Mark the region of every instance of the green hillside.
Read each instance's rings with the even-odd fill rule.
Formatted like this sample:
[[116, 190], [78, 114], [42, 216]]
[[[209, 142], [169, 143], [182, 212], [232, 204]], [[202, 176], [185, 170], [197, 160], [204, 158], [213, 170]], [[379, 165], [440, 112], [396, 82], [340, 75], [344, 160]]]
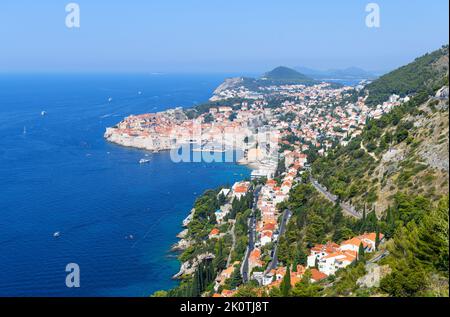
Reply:
[[313, 84], [317, 82], [311, 78], [288, 67], [281, 66], [276, 68], [269, 72], [265, 73], [262, 77], [260, 81], [265, 82], [283, 83], [304, 84]]
[[411, 63], [382, 76], [377, 80], [366, 86], [366, 90], [370, 93], [366, 103], [371, 106], [375, 106], [387, 100], [391, 94], [396, 94], [402, 96], [414, 94], [422, 90], [426, 90], [431, 91], [443, 85], [443, 76], [448, 73], [448, 44], [440, 49], [416, 59]]
[[[354, 139], [345, 147], [337, 147], [326, 156], [318, 159], [312, 164], [312, 174], [331, 191], [366, 213], [371, 225], [375, 224], [388, 240], [381, 249], [389, 251], [389, 255], [377, 264], [386, 266], [391, 272], [382, 279], [379, 287], [371, 289], [359, 289], [355, 280], [367, 273], [363, 265], [347, 268], [338, 274], [339, 280], [321, 292], [325, 295], [352, 295], [427, 296], [448, 296], [449, 198], [449, 157], [448, 153], [449, 145], [448, 74], [441, 74], [428, 80], [435, 83], [441, 82], [447, 84], [447, 94], [435, 96], [437, 89], [431, 90], [429, 94], [423, 90], [409, 101], [378, 120], [370, 120], [361, 136]], [[415, 77], [420, 77], [422, 73], [418, 73]]]
[[[368, 254], [351, 265], [318, 283], [301, 282], [291, 289], [289, 296], [448, 296], [449, 234], [449, 129], [448, 72], [436, 72], [424, 82], [422, 72], [417, 72], [415, 76], [411, 75], [409, 83], [417, 82], [417, 90], [411, 100], [378, 119], [369, 120], [361, 136], [354, 138], [347, 146], [337, 146], [324, 157], [320, 157], [312, 162], [311, 175], [342, 201], [350, 203], [365, 215], [359, 220], [344, 217], [340, 207], [331, 204], [309, 184], [307, 174], [303, 178], [303, 183], [294, 188], [286, 205], [294, 213], [285, 233], [280, 239], [279, 258], [282, 263], [305, 264], [305, 255], [313, 244], [331, 240], [338, 243], [344, 239], [366, 232], [382, 232], [386, 239], [374, 254]], [[377, 261], [370, 264], [384, 269], [379, 285], [367, 288], [357, 282], [362, 278], [373, 279], [367, 265], [372, 260]], [[443, 55], [435, 52], [431, 54], [434, 61], [442, 59]], [[280, 296], [280, 290], [272, 289], [270, 296]], [[392, 74], [407, 74], [403, 67]], [[417, 66], [429, 58], [421, 58]], [[374, 87], [382, 87], [380, 83], [374, 82]], [[379, 80], [384, 86], [387, 78]]]

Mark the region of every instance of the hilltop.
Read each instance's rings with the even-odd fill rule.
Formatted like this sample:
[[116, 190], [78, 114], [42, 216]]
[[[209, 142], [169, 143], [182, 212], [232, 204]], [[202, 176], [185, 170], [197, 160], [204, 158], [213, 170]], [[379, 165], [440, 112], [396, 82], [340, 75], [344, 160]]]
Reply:
[[309, 86], [319, 84], [319, 82], [293, 69], [284, 66], [280, 66], [264, 74], [260, 78], [242, 77], [227, 78], [223, 83], [216, 88], [210, 100], [212, 102], [221, 101], [225, 101], [228, 99], [234, 99], [227, 96], [227, 91], [238, 91], [241, 93], [247, 93], [247, 98], [252, 99], [256, 99], [261, 98], [265, 88], [270, 86], [289, 85], [302, 85]]
[[426, 90], [429, 93], [443, 86], [445, 81], [446, 75], [448, 80], [449, 63], [448, 48], [447, 44], [440, 49], [417, 58], [412, 62], [389, 73], [382, 76], [377, 80], [366, 86], [366, 91], [369, 95], [365, 103], [370, 106], [375, 106], [380, 103], [387, 100], [390, 95], [394, 94], [404, 96], [417, 93], [422, 90]]
[[315, 82], [313, 79], [293, 69], [283, 66], [279, 66], [263, 75], [260, 80], [262, 81], [274, 83], [282, 83], [303, 84], [311, 84]]

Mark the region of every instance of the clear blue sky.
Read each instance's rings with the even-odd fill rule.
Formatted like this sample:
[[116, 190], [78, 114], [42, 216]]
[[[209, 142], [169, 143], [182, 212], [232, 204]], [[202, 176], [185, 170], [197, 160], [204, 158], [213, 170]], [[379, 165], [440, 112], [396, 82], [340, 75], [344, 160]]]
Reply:
[[[81, 6], [81, 29], [68, 29], [65, 25], [65, 5], [72, 1], [58, 0], [0, 0], [0, 72], [21, 71], [88, 71], [203, 72], [262, 72], [278, 65], [301, 66], [323, 69], [356, 66], [371, 70], [388, 70], [408, 62], [419, 55], [448, 43], [449, 9], [448, 0], [386, 0], [380, 1], [340, 0], [177, 0], [74, 0]], [[365, 24], [365, 5], [370, 2], [379, 3], [381, 10], [381, 29], [368, 29]]]

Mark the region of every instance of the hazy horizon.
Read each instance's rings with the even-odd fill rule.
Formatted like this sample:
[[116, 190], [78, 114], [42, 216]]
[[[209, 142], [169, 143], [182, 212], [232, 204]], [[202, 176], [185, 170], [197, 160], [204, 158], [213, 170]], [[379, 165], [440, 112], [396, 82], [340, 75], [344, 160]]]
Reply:
[[260, 74], [277, 66], [300, 67], [323, 70], [357, 67], [374, 73], [383, 73], [413, 61], [417, 57], [448, 44], [448, 0], [427, 1], [419, 0], [412, 3], [406, 0], [390, 1], [376, 1], [380, 8], [380, 28], [368, 28], [365, 23], [367, 1], [357, 0], [350, 3], [325, 0], [311, 2], [287, 1], [274, 3], [252, 0], [243, 2], [235, 0], [214, 3], [198, 0], [187, 2], [178, 0], [160, 2], [136, 0], [132, 5], [125, 2], [119, 3], [100, 0], [94, 2], [85, 0], [75, 1], [80, 7], [80, 28], [67, 28], [65, 6], [71, 1], [53, 1], [5, 0], [0, 5], [0, 39], [2, 46], [0, 57], [0, 73], [106, 73], [247, 73]]

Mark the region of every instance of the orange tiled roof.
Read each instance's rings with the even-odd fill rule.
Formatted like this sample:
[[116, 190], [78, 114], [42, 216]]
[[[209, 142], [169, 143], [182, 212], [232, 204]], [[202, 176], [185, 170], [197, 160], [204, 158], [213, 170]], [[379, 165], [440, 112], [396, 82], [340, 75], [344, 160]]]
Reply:
[[250, 260], [254, 261], [259, 260], [259, 259], [261, 255], [261, 250], [257, 248], [256, 248], [252, 250], [250, 254], [249, 259]]
[[311, 278], [315, 281], [319, 281], [328, 277], [329, 276], [322, 272], [321, 272], [314, 268], [312, 269], [311, 270]]
[[210, 233], [209, 235], [218, 235], [220, 232], [220, 230], [216, 228], [213, 228]]
[[246, 193], [248, 189], [247, 186], [241, 185], [237, 186], [236, 186], [234, 190], [237, 193]]

